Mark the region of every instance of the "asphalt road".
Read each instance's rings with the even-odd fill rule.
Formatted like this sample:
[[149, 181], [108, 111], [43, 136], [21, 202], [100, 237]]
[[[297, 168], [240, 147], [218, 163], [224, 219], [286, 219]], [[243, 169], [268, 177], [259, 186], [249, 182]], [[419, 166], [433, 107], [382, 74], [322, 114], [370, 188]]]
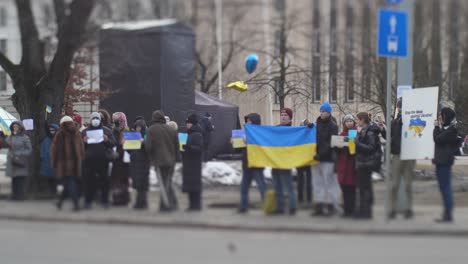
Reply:
[[65, 264], [110, 263], [114, 264], [145, 263], [214, 263], [218, 264], [223, 263], [267, 263], [271, 264], [280, 263], [360, 263], [393, 263], [429, 264], [434, 263], [468, 263], [468, 242], [465, 238], [415, 237], [387, 236], [321, 235], [249, 233], [163, 229], [138, 227], [61, 224], [33, 223], [0, 221], [0, 263], [9, 264], [33, 263], [38, 264]]

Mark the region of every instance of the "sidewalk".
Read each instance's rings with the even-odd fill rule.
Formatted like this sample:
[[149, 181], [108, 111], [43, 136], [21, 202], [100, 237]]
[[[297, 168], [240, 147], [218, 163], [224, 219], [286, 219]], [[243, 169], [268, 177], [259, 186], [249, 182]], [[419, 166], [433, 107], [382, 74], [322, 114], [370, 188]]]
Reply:
[[331, 218], [313, 218], [309, 216], [311, 210], [300, 210], [296, 216], [265, 216], [261, 210], [252, 210], [246, 215], [238, 215], [234, 209], [218, 209], [206, 208], [202, 213], [187, 213], [181, 210], [170, 214], [157, 212], [156, 207], [146, 211], [135, 211], [129, 208], [112, 208], [107, 210], [97, 207], [93, 210], [74, 213], [69, 210], [70, 203], [65, 205], [63, 211], [57, 211], [52, 201], [29, 201], [21, 203], [16, 202], [0, 201], [0, 220], [9, 220], [39, 222], [79, 223], [90, 224], [142, 226], [160, 228], [174, 228], [213, 229], [222, 231], [300, 233], [308, 234], [317, 233], [367, 235], [400, 235], [468, 237], [468, 208], [459, 208], [455, 211], [455, 224], [437, 224], [432, 220], [439, 216], [440, 208], [435, 206], [417, 206], [415, 218], [410, 221], [399, 219], [387, 223], [384, 218], [383, 206], [376, 206], [374, 213], [374, 221], [358, 221], [342, 219], [338, 216]]

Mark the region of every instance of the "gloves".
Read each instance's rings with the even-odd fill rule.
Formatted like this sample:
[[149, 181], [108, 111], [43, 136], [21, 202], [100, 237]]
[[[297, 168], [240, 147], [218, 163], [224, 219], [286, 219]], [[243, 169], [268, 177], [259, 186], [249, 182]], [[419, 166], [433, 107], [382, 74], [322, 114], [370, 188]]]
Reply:
[[349, 142], [349, 137], [345, 136], [347, 137], [344, 137], [344, 142]]
[[309, 123], [308, 122], [307, 127], [312, 129], [314, 127], [314, 123]]

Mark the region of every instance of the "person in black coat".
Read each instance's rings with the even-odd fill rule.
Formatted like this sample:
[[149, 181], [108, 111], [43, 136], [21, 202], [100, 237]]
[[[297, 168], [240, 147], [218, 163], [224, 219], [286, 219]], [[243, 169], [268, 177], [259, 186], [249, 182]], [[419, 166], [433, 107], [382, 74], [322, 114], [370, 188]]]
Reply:
[[209, 148], [211, 141], [211, 136], [214, 130], [214, 127], [212, 123], [212, 118], [211, 114], [205, 112], [205, 116], [201, 119], [200, 124], [201, 130], [202, 128], [203, 142], [203, 152], [204, 154], [203, 161], [207, 162], [211, 157], [210, 150], [209, 152]]
[[433, 133], [433, 139], [435, 143], [435, 154], [433, 162], [436, 167], [436, 174], [443, 201], [444, 211], [441, 218], [436, 220], [436, 222], [453, 222], [453, 206], [454, 208], [453, 193], [451, 184], [452, 170], [452, 165], [454, 164], [455, 154], [458, 148], [458, 132], [456, 126], [455, 112], [449, 108], [445, 107], [441, 109], [439, 120], [435, 120], [435, 127]]
[[380, 133], [380, 128], [376, 125], [371, 125], [368, 113], [362, 112], [357, 115], [360, 129], [362, 129], [356, 141], [356, 156], [355, 160], [358, 178], [359, 202], [359, 207], [356, 214], [356, 218], [361, 219], [372, 219], [373, 190], [372, 189], [372, 172], [378, 170], [380, 167], [382, 154], [379, 135]]
[[188, 136], [186, 145], [183, 146], [184, 152], [182, 155], [183, 167], [183, 182], [182, 191], [188, 194], [189, 204], [187, 211], [200, 211], [202, 208], [201, 196], [202, 190], [202, 168], [203, 146], [203, 139], [202, 130], [198, 123], [198, 118], [196, 114], [192, 114], [186, 119], [186, 124]]
[[148, 209], [147, 197], [147, 193], [149, 189], [149, 174], [150, 166], [148, 157], [145, 150], [144, 141], [146, 134], [147, 125], [144, 119], [137, 119], [133, 126], [133, 132], [140, 132], [142, 136], [142, 144], [140, 150], [135, 150], [130, 153], [130, 176], [132, 180], [132, 187], [137, 191], [137, 195], [135, 203], [133, 207], [135, 209]]

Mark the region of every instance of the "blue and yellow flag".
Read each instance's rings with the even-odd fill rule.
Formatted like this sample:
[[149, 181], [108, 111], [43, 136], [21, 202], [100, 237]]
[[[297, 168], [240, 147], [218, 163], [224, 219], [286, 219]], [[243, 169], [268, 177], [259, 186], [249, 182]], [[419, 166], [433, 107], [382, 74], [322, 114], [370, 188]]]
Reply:
[[314, 159], [316, 152], [316, 127], [312, 128], [304, 127], [270, 126], [263, 126], [246, 124], [245, 127], [247, 143], [248, 163], [250, 167], [256, 168], [271, 167], [275, 169], [289, 169], [312, 165], [317, 163]]

